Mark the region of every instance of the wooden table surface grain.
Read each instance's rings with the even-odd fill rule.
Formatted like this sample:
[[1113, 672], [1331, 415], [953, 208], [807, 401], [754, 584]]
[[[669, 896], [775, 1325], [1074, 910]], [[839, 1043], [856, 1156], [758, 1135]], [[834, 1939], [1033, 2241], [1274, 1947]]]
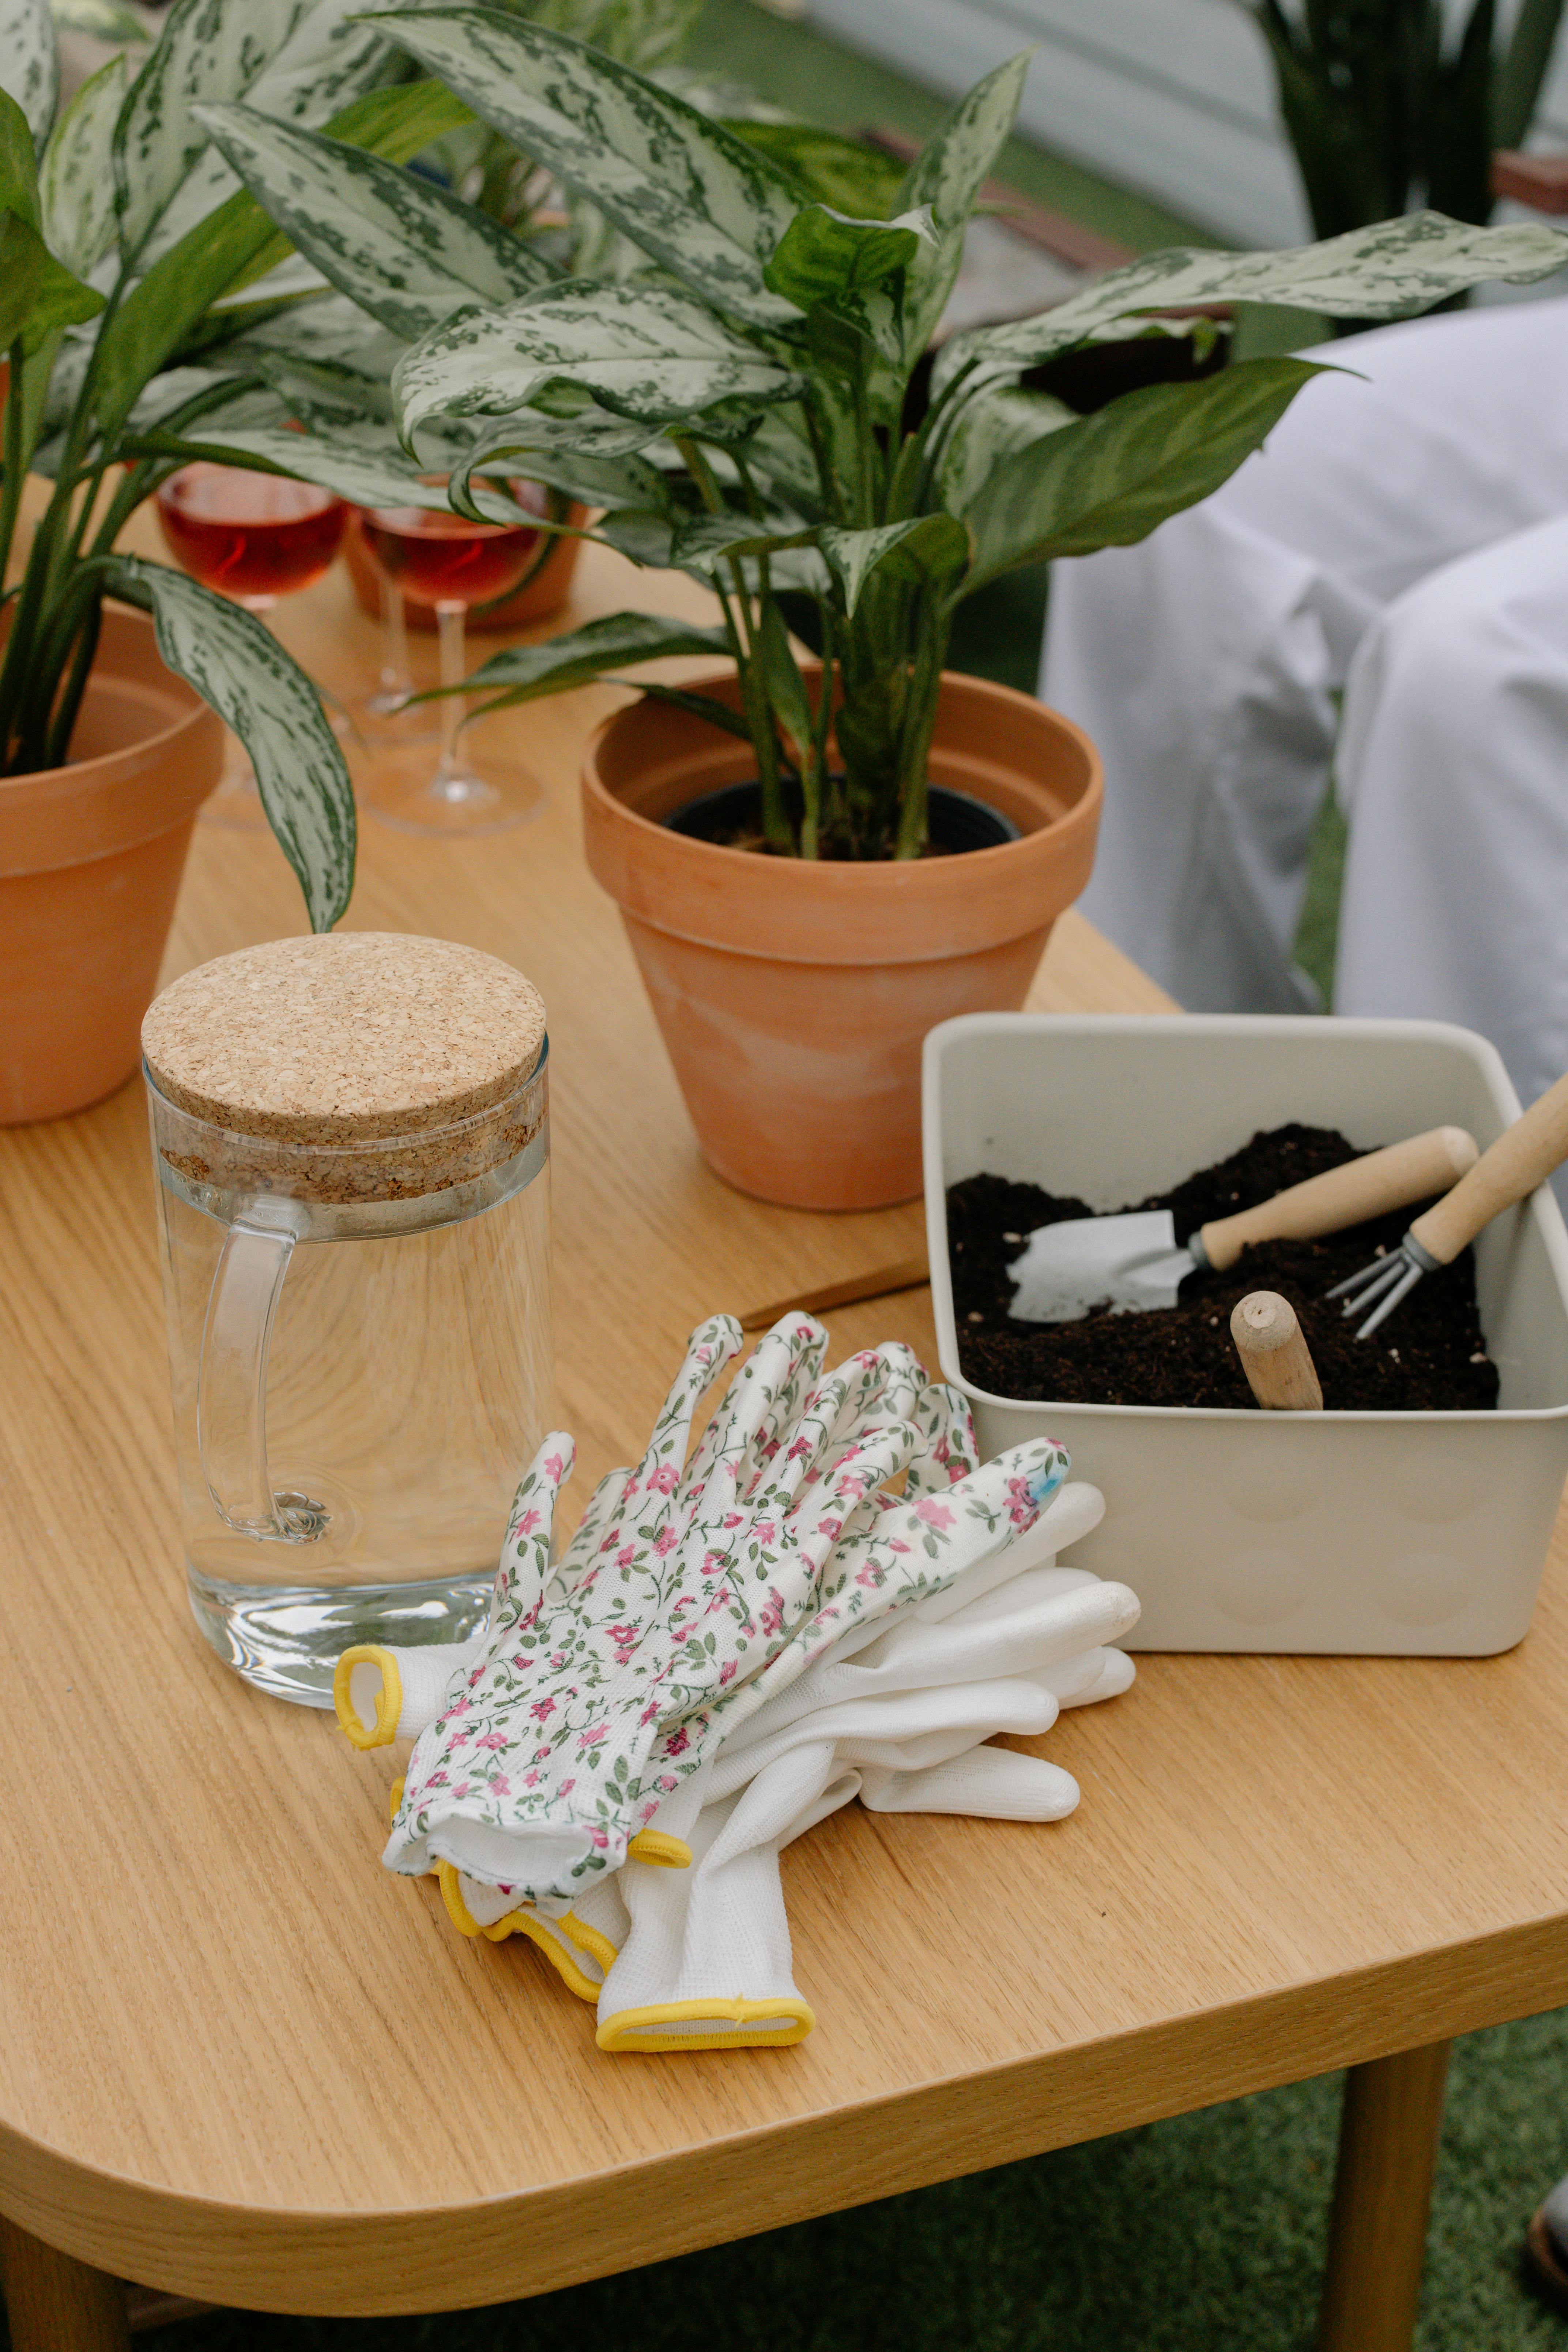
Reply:
[[[839, 1813], [784, 1857], [799, 1980], [820, 2021], [788, 2052], [605, 2057], [579, 2005], [525, 1940], [470, 1944], [450, 1928], [434, 1883], [393, 1878], [377, 1862], [398, 1750], [356, 1755], [328, 1717], [255, 1695], [205, 1650], [184, 1603], [145, 1114], [136, 1084], [79, 1118], [0, 1135], [0, 1703], [6, 1732], [0, 1953], [0, 2210], [33, 2235], [118, 2274], [236, 2305], [344, 2315], [460, 2306], [541, 2291], [1568, 2001], [1568, 1555], [1561, 1527], [1531, 1636], [1507, 1657], [1467, 1662], [1145, 1656], [1125, 1698], [1066, 1717], [1042, 1747], [1082, 1782], [1080, 1811], [1054, 1827]], [[541, 985], [552, 1030], [555, 1304], [562, 1416], [580, 1442], [568, 1523], [605, 1466], [635, 1455], [692, 1323], [908, 1254], [921, 1235], [919, 1205], [837, 1218], [771, 1209], [731, 1192], [702, 1165], [615, 913], [581, 865], [575, 775], [582, 741], [616, 693], [591, 688], [488, 723], [549, 787], [535, 822], [473, 844], [417, 838], [365, 820], [352, 927], [439, 932], [505, 956]], [[198, 826], [168, 969], [304, 926], [297, 888], [268, 836]], [[1166, 1000], [1079, 918], [1059, 924], [1030, 1003], [1061, 1009], [1160, 1009]], [[375, 646], [339, 573], [280, 611], [281, 634], [339, 691], [364, 690]], [[569, 623], [627, 604], [695, 610], [697, 590], [588, 550]], [[894, 1336], [935, 1361], [924, 1291], [834, 1314], [835, 1353]]]

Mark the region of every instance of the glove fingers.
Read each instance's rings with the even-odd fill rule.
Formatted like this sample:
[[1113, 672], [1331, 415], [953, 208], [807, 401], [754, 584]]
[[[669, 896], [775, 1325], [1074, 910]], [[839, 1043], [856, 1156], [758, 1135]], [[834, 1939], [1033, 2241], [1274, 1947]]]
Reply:
[[500, 1555], [488, 1632], [487, 1656], [516, 1625], [531, 1616], [542, 1603], [548, 1576], [553, 1512], [560, 1489], [570, 1475], [574, 1459], [574, 1443], [568, 1433], [554, 1431], [546, 1436], [517, 1488]]
[[864, 1770], [860, 1801], [873, 1811], [947, 1813], [1000, 1820], [1039, 1822], [1060, 1820], [1074, 1810], [1081, 1794], [1073, 1777], [1044, 1759], [981, 1745], [960, 1759], [924, 1770], [883, 1772], [874, 1768]]
[[921, 1444], [911, 1462], [906, 1485], [906, 1498], [915, 1499], [926, 1494], [941, 1494], [977, 1466], [979, 1454], [968, 1403], [960, 1392], [946, 1382], [930, 1382], [921, 1391], [912, 1415], [921, 1433]]
[[[742, 1497], [755, 1494], [799, 1410], [802, 1398], [818, 1379], [828, 1342], [827, 1331], [812, 1317], [797, 1314], [781, 1318], [767, 1337], [783, 1336], [790, 1349], [791, 1370], [779, 1380], [757, 1421], [750, 1449], [750, 1467], [740, 1482]], [[700, 1437], [688, 1471], [685, 1492], [695, 1506], [717, 1459], [725, 1423], [722, 1415], [716, 1414]]]

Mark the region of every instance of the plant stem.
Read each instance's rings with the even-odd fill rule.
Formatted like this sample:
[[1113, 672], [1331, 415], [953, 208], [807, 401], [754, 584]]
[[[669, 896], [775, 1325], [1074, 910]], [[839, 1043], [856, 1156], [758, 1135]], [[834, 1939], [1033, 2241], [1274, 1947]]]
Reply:
[[9, 347], [7, 388], [5, 410], [4, 455], [4, 482], [0, 488], [0, 577], [8, 570], [11, 549], [20, 506], [24, 476], [23, 452], [22, 376], [25, 356], [20, 337]]
[[900, 861], [919, 857], [928, 842], [928, 769], [942, 660], [951, 623], [949, 610], [939, 608], [930, 593], [920, 596], [916, 617], [916, 649], [900, 740], [897, 775], [899, 814], [894, 856]]
[[63, 766], [68, 759], [71, 737], [99, 645], [101, 624], [102, 599], [100, 595], [92, 600], [79, 636], [71, 670], [55, 713], [45, 751], [44, 768]]

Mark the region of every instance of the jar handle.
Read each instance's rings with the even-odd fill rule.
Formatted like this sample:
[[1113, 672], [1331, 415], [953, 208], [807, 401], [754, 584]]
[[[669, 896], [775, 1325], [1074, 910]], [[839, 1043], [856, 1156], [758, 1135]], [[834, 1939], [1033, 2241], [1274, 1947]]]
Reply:
[[268, 1349], [276, 1310], [295, 1245], [307, 1222], [299, 1202], [278, 1196], [257, 1196], [246, 1202], [226, 1233], [209, 1296], [200, 1357], [196, 1416], [199, 1459], [212, 1503], [227, 1528], [254, 1538], [300, 1543], [316, 1539], [329, 1522], [325, 1507], [299, 1494], [274, 1492], [267, 1460], [266, 1395]]

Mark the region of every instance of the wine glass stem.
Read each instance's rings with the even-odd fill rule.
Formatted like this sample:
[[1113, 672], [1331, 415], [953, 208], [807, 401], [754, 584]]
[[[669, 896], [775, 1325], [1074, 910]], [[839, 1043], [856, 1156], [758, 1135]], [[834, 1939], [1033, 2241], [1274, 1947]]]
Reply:
[[387, 696], [407, 694], [412, 687], [404, 600], [399, 589], [378, 569], [383, 638], [383, 658], [380, 678], [381, 687]]
[[445, 778], [456, 770], [457, 739], [466, 715], [466, 697], [453, 689], [462, 687], [466, 675], [465, 628], [466, 605], [459, 602], [443, 602], [437, 604], [441, 683], [445, 690], [441, 702], [442, 726], [438, 774]]

